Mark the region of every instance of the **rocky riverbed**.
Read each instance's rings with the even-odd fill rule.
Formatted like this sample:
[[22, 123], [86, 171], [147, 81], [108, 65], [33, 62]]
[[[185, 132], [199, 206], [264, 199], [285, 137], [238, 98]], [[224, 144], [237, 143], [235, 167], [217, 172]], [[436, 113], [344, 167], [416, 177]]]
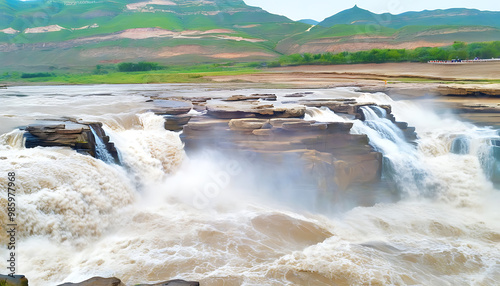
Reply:
[[[302, 173], [322, 177], [317, 186], [327, 192], [333, 190], [347, 190], [350, 186], [362, 184], [373, 184], [380, 180], [382, 168], [382, 155], [371, 147], [368, 137], [363, 134], [352, 134], [353, 119], [365, 120], [365, 115], [360, 107], [378, 106], [386, 111], [387, 118], [398, 126], [408, 141], [414, 142], [417, 138], [414, 128], [403, 122], [397, 122], [391, 111], [391, 105], [380, 105], [370, 102], [360, 102], [351, 98], [317, 98], [313, 92], [297, 92], [278, 98], [276, 94], [233, 95], [219, 98], [207, 97], [172, 97], [160, 95], [152, 96], [148, 101], [153, 103], [154, 107], [146, 110], [165, 117], [165, 129], [173, 131], [183, 131], [181, 137], [188, 155], [202, 148], [208, 148], [232, 154], [253, 153], [263, 162], [285, 161], [293, 157], [301, 158], [297, 167]], [[118, 152], [98, 122], [83, 122], [73, 119], [64, 118], [60, 121], [52, 120], [30, 125], [25, 128], [26, 147], [31, 148], [35, 147], [64, 146], [103, 160], [102, 152], [110, 153], [112, 163], [119, 163]], [[314, 113], [322, 113], [326, 110], [333, 112], [342, 120], [338, 122], [322, 121], [314, 118]], [[104, 147], [104, 151], [100, 151], [99, 141]]]

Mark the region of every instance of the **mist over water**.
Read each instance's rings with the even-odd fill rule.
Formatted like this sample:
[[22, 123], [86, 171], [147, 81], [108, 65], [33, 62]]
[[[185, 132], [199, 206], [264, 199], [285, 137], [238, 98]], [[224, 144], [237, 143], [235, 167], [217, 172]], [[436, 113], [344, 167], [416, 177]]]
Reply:
[[[495, 285], [500, 279], [500, 195], [492, 182], [499, 167], [492, 150], [498, 136], [497, 130], [477, 127], [453, 117], [440, 115], [429, 108], [409, 101], [394, 101], [385, 94], [364, 94], [351, 89], [317, 90], [315, 96], [327, 98], [350, 97], [363, 101], [391, 105], [396, 119], [415, 127], [419, 136], [418, 145], [408, 144], [381, 111], [372, 107], [364, 107], [366, 122], [343, 117], [324, 108], [309, 108], [305, 119], [323, 122], [354, 121], [353, 133], [367, 134], [373, 147], [384, 155], [384, 179], [394, 184], [398, 199], [369, 206], [357, 206], [340, 193], [332, 203], [315, 186], [316, 177], [303, 175], [294, 168], [300, 159], [291, 156], [271, 164], [250, 153], [230, 154], [208, 149], [187, 156], [179, 133], [164, 130], [162, 117], [145, 111], [152, 108], [142, 94], [165, 92], [196, 96], [204, 92], [231, 95], [230, 91], [201, 90], [197, 87], [160, 86], [138, 86], [64, 87], [56, 96], [50, 86], [37, 89], [23, 88], [1, 91], [0, 97], [6, 102], [0, 108], [0, 169], [2, 174], [15, 170], [18, 183], [19, 272], [27, 276], [33, 285], [56, 285], [65, 281], [78, 282], [94, 276], [118, 277], [128, 285], [179, 278], [196, 280], [206, 285]], [[123, 166], [112, 164], [63, 148], [24, 148], [22, 133], [15, 127], [32, 123], [38, 119], [57, 118], [68, 115], [83, 119], [103, 122], [105, 131], [120, 152]], [[1, 189], [0, 204], [5, 205], [6, 193]], [[0, 232], [0, 242], [4, 245], [7, 240], [5, 232]], [[0, 257], [7, 257], [6, 247], [0, 247]], [[8, 218], [2, 207], [0, 218], [3, 223]], [[353, 206], [338, 212], [337, 204]], [[290, 91], [274, 90], [279, 96]], [[60, 108], [69, 104], [66, 113]], [[23, 97], [5, 94], [27, 94]], [[7, 177], [0, 177], [3, 186]]]

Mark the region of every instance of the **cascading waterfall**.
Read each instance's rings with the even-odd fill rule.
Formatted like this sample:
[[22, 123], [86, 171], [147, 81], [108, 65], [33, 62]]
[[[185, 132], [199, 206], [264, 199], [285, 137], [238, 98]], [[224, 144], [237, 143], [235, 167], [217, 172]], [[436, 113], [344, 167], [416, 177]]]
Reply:
[[113, 164], [115, 163], [115, 159], [113, 157], [107, 149], [106, 145], [103, 141], [98, 135], [95, 130], [90, 124], [89, 126], [91, 131], [94, 137], [95, 142], [95, 146], [96, 158], [100, 159], [108, 164]]
[[493, 138], [498, 138], [498, 131], [487, 128], [482, 128], [460, 120], [450, 114], [440, 115], [435, 112], [432, 107], [425, 106], [409, 101], [395, 101], [385, 94], [370, 94], [364, 93], [357, 99], [363, 102], [373, 102], [380, 105], [387, 104], [392, 106], [392, 113], [398, 120], [403, 121], [414, 127], [419, 135], [416, 161], [417, 166], [421, 166], [426, 172], [425, 180], [427, 188], [422, 187], [421, 191], [428, 193], [435, 193], [437, 199], [458, 206], [470, 206], [480, 204], [483, 195], [491, 193], [493, 189], [491, 181], [495, 182], [495, 176], [488, 175], [497, 165], [493, 150], [495, 150]]
[[415, 146], [407, 142], [403, 133], [395, 124], [388, 119], [386, 110], [378, 106], [363, 106], [361, 109], [365, 117], [365, 122], [355, 121], [354, 125], [351, 131], [354, 134], [366, 134], [369, 138], [372, 147], [383, 154], [383, 177], [391, 181], [395, 182], [398, 189], [411, 196], [430, 195], [432, 191], [428, 184], [430, 175], [421, 162], [419, 155]]
[[498, 136], [489, 140], [489, 146], [488, 151], [486, 155], [486, 160], [484, 160], [483, 167], [488, 177], [496, 184], [500, 184], [500, 136]]
[[307, 107], [305, 117], [304, 115], [304, 120], [308, 121], [329, 122], [344, 122], [348, 121], [348, 120], [336, 114], [327, 107], [322, 107], [318, 108], [314, 107]]
[[500, 137], [497, 131], [491, 129], [480, 128], [466, 134], [459, 134], [453, 140], [451, 144], [450, 152], [454, 154], [474, 156], [478, 158], [486, 177], [495, 183], [500, 183]]
[[2, 135], [0, 135], [0, 145], [7, 146], [18, 149], [24, 148], [25, 142], [24, 131], [17, 129]]
[[[150, 108], [144, 98], [126, 97], [131, 89], [142, 91], [146, 86], [86, 86], [90, 90], [116, 92], [122, 95], [91, 98], [84, 96], [44, 96], [55, 92], [53, 87], [18, 87], [26, 97], [14, 97], [0, 107], [0, 123], [39, 111], [40, 103], [70, 106], [71, 114], [87, 121], [99, 121], [122, 155], [123, 165], [109, 164], [67, 148], [22, 148], [22, 130], [0, 135], [0, 175], [0, 185], [5, 185], [7, 172], [15, 171], [18, 188], [18, 273], [28, 276], [31, 285], [51, 286], [69, 282], [79, 282], [94, 276], [119, 277], [127, 286], [142, 283], [151, 284], [176, 278], [200, 281], [203, 286], [235, 285], [496, 285], [500, 279], [500, 226], [498, 222], [500, 193], [492, 188], [487, 175], [498, 166], [498, 141], [498, 133], [480, 129], [456, 119], [442, 118], [431, 110], [403, 102], [392, 102], [385, 94], [367, 95], [367, 102], [390, 104], [397, 119], [416, 127], [420, 138], [417, 146], [408, 143], [391, 121], [385, 118], [384, 109], [364, 107], [366, 122], [354, 120], [353, 133], [369, 135], [372, 146], [386, 156], [388, 179], [395, 180], [402, 191], [411, 195], [396, 203], [381, 203], [371, 207], [355, 207], [338, 217], [315, 213], [302, 213], [281, 203], [257, 196], [251, 182], [267, 183], [263, 177], [251, 177], [252, 170], [244, 169], [232, 176], [227, 167], [241, 166], [223, 156], [201, 159], [194, 156], [186, 159], [179, 134], [165, 130], [163, 118], [152, 113], [140, 113]], [[201, 189], [218, 186], [220, 194], [209, 198], [212, 203], [202, 210], [192, 204]], [[427, 186], [438, 182], [436, 196], [424, 199], [416, 198]], [[0, 258], [8, 257], [6, 231], [0, 231]], [[55, 89], [79, 95], [82, 87], [65, 86]], [[309, 111], [310, 119], [323, 122], [338, 121], [338, 117], [321, 118]], [[40, 115], [41, 119], [60, 116], [61, 107]], [[0, 187], [0, 205], [6, 205], [6, 189]], [[0, 210], [0, 220], [4, 222], [7, 216], [3, 206]], [[207, 92], [196, 86], [190, 88], [200, 93]], [[331, 115], [331, 111], [321, 108], [320, 112]], [[164, 84], [162, 91], [173, 87]], [[287, 162], [285, 168], [295, 168]], [[336, 89], [326, 91], [335, 95]]]

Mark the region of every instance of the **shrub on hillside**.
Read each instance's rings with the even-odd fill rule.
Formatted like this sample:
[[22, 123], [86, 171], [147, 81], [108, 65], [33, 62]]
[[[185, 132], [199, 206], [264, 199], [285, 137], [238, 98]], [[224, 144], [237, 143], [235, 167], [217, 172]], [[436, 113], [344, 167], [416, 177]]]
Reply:
[[446, 47], [421, 47], [413, 50], [399, 49], [374, 49], [366, 51], [352, 52], [344, 52], [336, 54], [329, 53], [319, 54], [311, 54], [307, 53], [301, 54], [294, 54], [281, 57], [278, 62], [268, 62], [268, 67], [287, 65], [291, 66], [296, 65], [321, 64], [342, 64], [365, 63], [402, 62], [426, 62], [430, 60], [472, 59], [477, 58], [483, 59], [496, 58], [500, 57], [500, 41], [493, 42], [473, 43], [455, 42], [452, 46]]
[[23, 73], [21, 74], [21, 78], [31, 78], [46, 77], [50, 77], [54, 75], [52, 73], [44, 72], [40, 72], [38, 73]]
[[158, 63], [150, 62], [145, 62], [131, 63], [126, 62], [118, 64], [118, 70], [121, 72], [129, 72], [142, 71], [146, 71], [157, 70], [162, 69], [160, 65]]

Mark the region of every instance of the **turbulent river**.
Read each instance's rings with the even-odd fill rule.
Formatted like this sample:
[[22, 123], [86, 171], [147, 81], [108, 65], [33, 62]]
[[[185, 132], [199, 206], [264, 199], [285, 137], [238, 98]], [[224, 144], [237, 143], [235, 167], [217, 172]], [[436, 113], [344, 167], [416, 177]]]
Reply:
[[[444, 114], [416, 102], [392, 99], [383, 93], [365, 94], [352, 89], [313, 90], [316, 95], [328, 98], [351, 97], [361, 101], [390, 104], [395, 117], [414, 126], [419, 137], [417, 146], [405, 142], [391, 124], [380, 118], [381, 110], [366, 107], [366, 122], [355, 121], [351, 132], [368, 135], [374, 149], [384, 154], [384, 176], [396, 182], [400, 193], [397, 200], [380, 202], [370, 206], [350, 205], [342, 210], [315, 208], [313, 203], [306, 208], [297, 207], [305, 197], [286, 190], [288, 177], [282, 177], [265, 195], [259, 187], [266, 184], [266, 176], [257, 185], [251, 169], [218, 153], [187, 156], [179, 133], [164, 130], [163, 117], [146, 111], [153, 108], [147, 97], [160, 94], [189, 96], [230, 95], [235, 92], [194, 85], [106, 85], [102, 86], [17, 87], [0, 90], [0, 218], [6, 230], [7, 174], [15, 170], [18, 187], [17, 273], [26, 275], [32, 285], [55, 285], [65, 282], [79, 282], [94, 276], [118, 277], [127, 285], [164, 281], [176, 278], [199, 281], [205, 285], [496, 285], [500, 280], [500, 194], [491, 177], [499, 174], [500, 164], [492, 142], [500, 142], [498, 130], [466, 123], [450, 113]], [[64, 116], [103, 123], [103, 128], [119, 150], [122, 166], [105, 162], [69, 149], [56, 147], [24, 148], [22, 133], [17, 127], [35, 123], [40, 119], [60, 118]], [[231, 183], [219, 183], [220, 191], [209, 197], [210, 203], [200, 205], [199, 193], [206, 185], [221, 180], [220, 173], [229, 174]], [[326, 109], [310, 109], [305, 119], [327, 122], [354, 120], [341, 117]], [[0, 233], [1, 274], [6, 272], [5, 260], [8, 256], [6, 231]], [[295, 92], [288, 90], [248, 90], [237, 93], [270, 92], [280, 94]]]

